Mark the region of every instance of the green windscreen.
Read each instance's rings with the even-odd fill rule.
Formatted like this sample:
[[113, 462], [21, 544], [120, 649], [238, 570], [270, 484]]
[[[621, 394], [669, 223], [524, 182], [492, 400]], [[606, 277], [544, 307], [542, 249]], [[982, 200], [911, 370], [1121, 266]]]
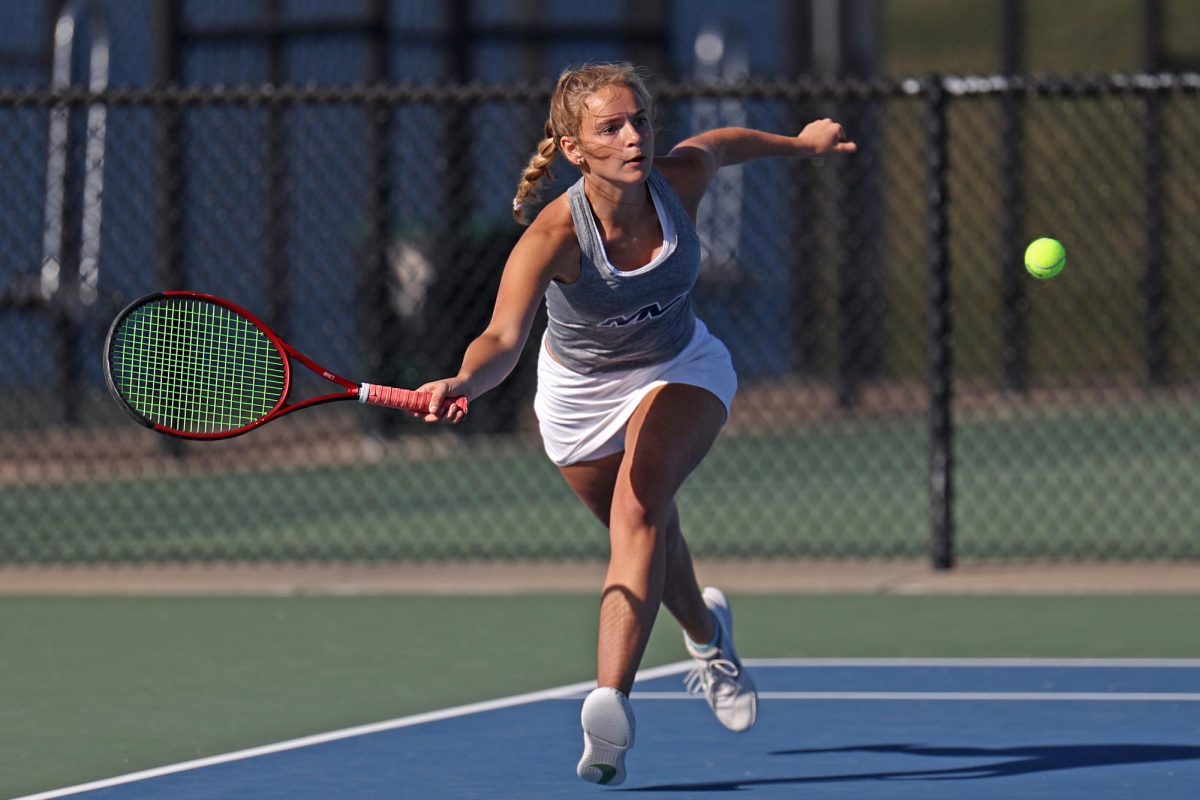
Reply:
[[152, 424], [185, 434], [219, 434], [239, 429], [262, 418], [276, 406], [285, 391], [285, 363], [269, 338], [253, 323], [227, 308], [201, 299], [168, 297], [143, 304], [124, 317], [112, 334], [108, 354], [110, 374], [114, 388], [133, 411]]

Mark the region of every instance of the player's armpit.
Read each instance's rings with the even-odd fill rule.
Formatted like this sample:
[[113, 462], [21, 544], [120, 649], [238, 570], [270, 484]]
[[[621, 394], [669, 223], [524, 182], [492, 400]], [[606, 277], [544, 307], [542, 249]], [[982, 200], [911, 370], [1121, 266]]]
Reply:
[[715, 153], [705, 141], [697, 136], [679, 143], [667, 156], [656, 159], [655, 166], [666, 179], [693, 219], [703, 197], [713, 180], [720, 165]]

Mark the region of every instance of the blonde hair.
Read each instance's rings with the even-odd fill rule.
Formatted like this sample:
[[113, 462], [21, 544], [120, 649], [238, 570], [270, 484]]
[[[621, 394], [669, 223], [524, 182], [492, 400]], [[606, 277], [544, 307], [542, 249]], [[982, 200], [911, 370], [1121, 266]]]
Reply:
[[648, 113], [652, 112], [653, 102], [643, 70], [627, 62], [590, 64], [564, 70], [559, 77], [550, 102], [550, 112], [543, 131], [544, 135], [522, 174], [512, 203], [514, 217], [520, 224], [528, 224], [523, 213], [524, 206], [537, 200], [537, 183], [549, 175], [551, 164], [561, 148], [561, 139], [565, 136], [578, 137], [586, 109], [585, 102], [591, 95], [605, 88], [624, 87], [634, 92]]

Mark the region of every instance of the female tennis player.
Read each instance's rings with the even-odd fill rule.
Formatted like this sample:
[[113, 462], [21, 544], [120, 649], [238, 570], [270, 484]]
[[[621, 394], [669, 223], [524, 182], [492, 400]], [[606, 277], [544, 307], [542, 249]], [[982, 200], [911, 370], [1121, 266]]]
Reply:
[[464, 415], [458, 406], [437, 412], [446, 396], [463, 395], [472, 401], [504, 380], [515, 365], [543, 297], [547, 303], [548, 325], [540, 351], [535, 409], [546, 452], [577, 496], [609, 529], [611, 553], [599, 609], [598, 686], [582, 703], [584, 751], [576, 772], [585, 780], [613, 786], [625, 780], [624, 756], [635, 740], [635, 722], [628, 696], [661, 602], [683, 627], [686, 649], [696, 662], [686, 681], [691, 692], [703, 693], [720, 723], [734, 732], [746, 730], [756, 722], [756, 688], [735, 653], [730, 605], [718, 588], [700, 589], [681, 527], [676, 492], [705, 456], [728, 417], [737, 382], [728, 351], [694, 314], [689, 296], [698, 276], [701, 254], [695, 219], [702, 197], [721, 167], [769, 157], [810, 157], [856, 152], [840, 124], [826, 118], [810, 123], [795, 137], [741, 128], [714, 129], [689, 138], [655, 159], [652, 99], [639, 68], [623, 63], [588, 65], [566, 71], [559, 77], [542, 138], [518, 185], [512, 208], [519, 223], [552, 162], [560, 155], [583, 174], [578, 182], [542, 208], [512, 251], [504, 269], [490, 324], [467, 348], [458, 375], [421, 386], [433, 396], [426, 422], [460, 422]]

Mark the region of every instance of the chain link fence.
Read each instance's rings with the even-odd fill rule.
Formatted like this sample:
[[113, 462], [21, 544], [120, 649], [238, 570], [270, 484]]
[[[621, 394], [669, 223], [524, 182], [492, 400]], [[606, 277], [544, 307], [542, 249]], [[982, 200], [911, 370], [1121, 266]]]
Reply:
[[[700, 128], [731, 123], [790, 133], [819, 115], [841, 119], [861, 147], [857, 157], [824, 161], [767, 161], [724, 170], [699, 213], [705, 255], [695, 308], [731, 349], [742, 382], [729, 426], [681, 495], [681, 515], [697, 558], [923, 558], [948, 567], [957, 560], [1186, 559], [1200, 558], [1200, 408], [1195, 401], [1200, 340], [1200, 274], [1195, 220], [1200, 213], [1200, 77], [1167, 75], [1095, 79], [945, 79], [868, 83], [769, 82], [659, 86], [658, 151]], [[485, 326], [506, 255], [521, 232], [508, 213], [517, 177], [541, 133], [550, 86], [325, 89], [275, 88], [0, 92], [0, 364], [0, 563], [307, 560], [600, 559], [608, 552], [605, 531], [580, 507], [542, 452], [531, 410], [540, 319], [518, 369], [455, 429], [427, 428], [401, 415], [345, 404], [317, 407], [230, 442], [192, 443], [163, 438], [132, 424], [105, 392], [100, 353], [108, 322], [123, 303], [153, 290], [186, 289], [226, 296], [261, 316], [302, 352], [355, 379], [410, 386], [455, 372], [464, 346]], [[1065, 273], [1043, 284], [1023, 273], [1024, 243], [1041, 234], [1061, 239], [1070, 253]], [[60, 176], [47, 133], [55, 109], [72, 111]], [[549, 198], [576, 177], [560, 161]], [[84, 120], [88, 107], [106, 109], [102, 130]], [[50, 235], [61, 237], [60, 259], [45, 261]]]

